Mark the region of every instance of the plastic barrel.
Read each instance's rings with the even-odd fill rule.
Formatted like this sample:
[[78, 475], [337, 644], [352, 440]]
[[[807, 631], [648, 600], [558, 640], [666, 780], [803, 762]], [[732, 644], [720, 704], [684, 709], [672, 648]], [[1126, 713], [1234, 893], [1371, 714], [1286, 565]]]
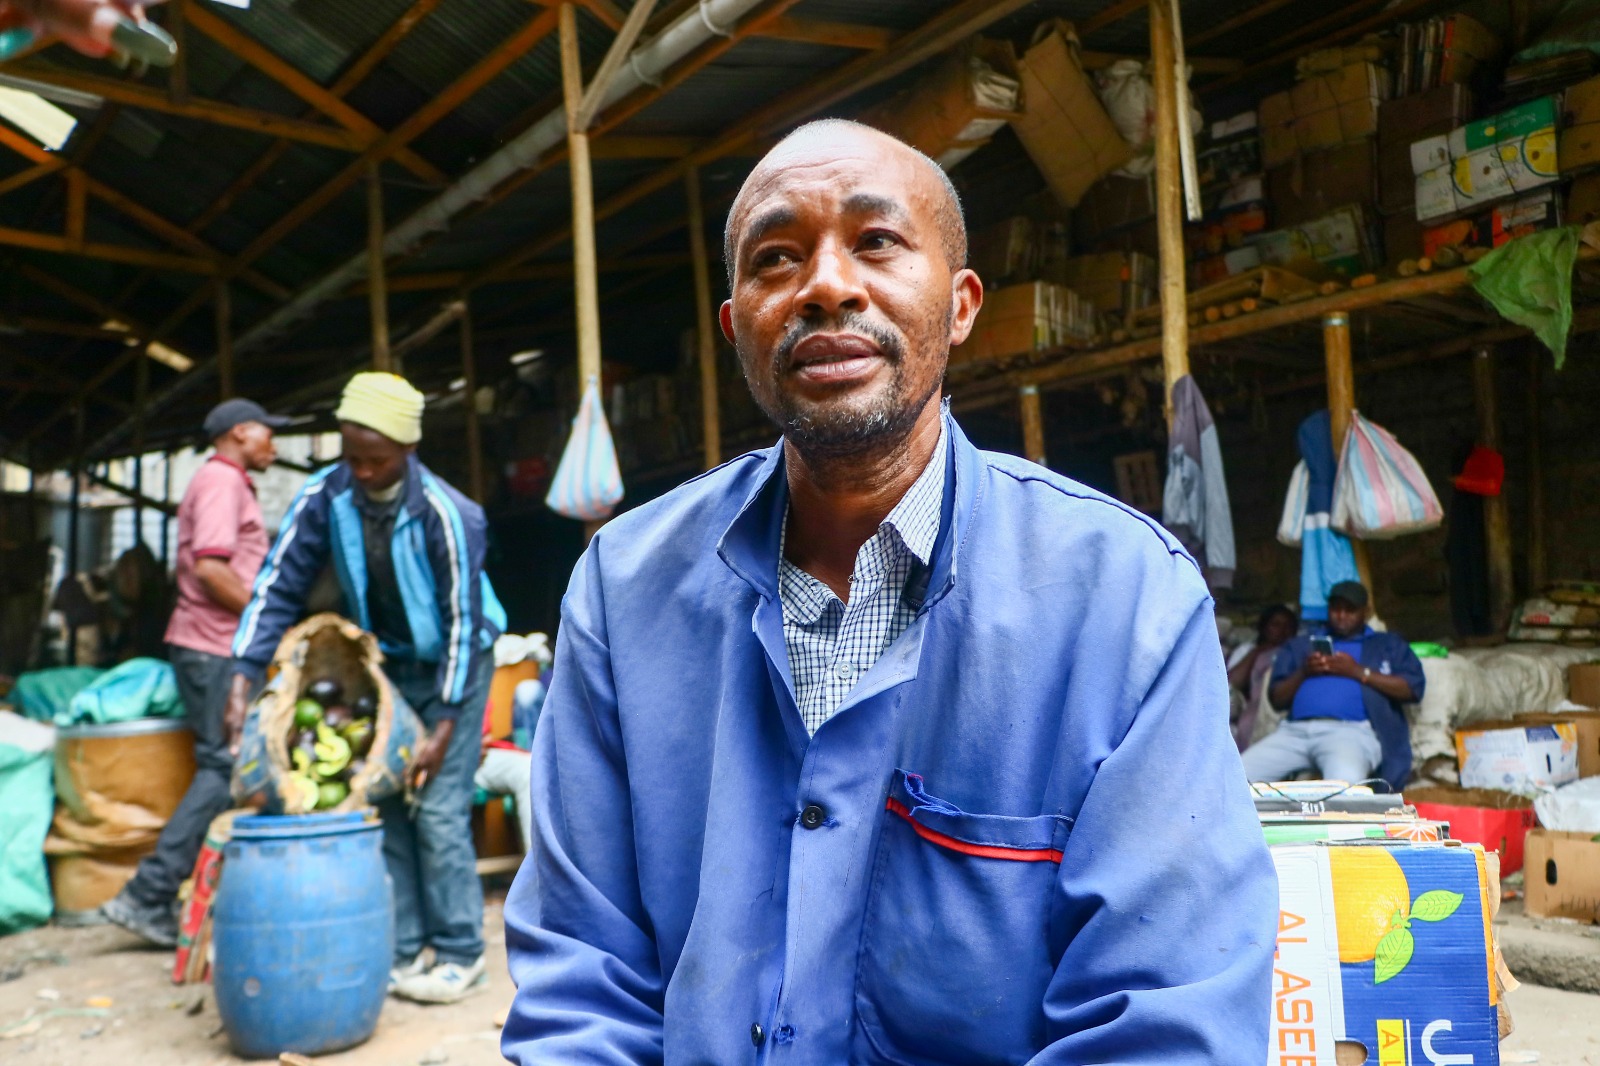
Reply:
[[384, 1002], [393, 952], [393, 890], [383, 861], [381, 824], [361, 812], [259, 817], [238, 818], [226, 848], [213, 916], [213, 985], [218, 1010], [234, 1052], [245, 1058], [275, 1058], [285, 1051], [314, 1056], [352, 1046], [371, 1037]]

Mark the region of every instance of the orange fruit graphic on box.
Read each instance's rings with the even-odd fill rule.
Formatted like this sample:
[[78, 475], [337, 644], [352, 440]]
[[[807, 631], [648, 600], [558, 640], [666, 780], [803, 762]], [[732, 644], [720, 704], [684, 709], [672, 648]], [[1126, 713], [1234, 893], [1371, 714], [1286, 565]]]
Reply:
[[1374, 984], [1381, 984], [1397, 976], [1411, 960], [1415, 950], [1412, 920], [1441, 922], [1456, 911], [1464, 897], [1448, 890], [1426, 891], [1413, 902], [1406, 876], [1389, 848], [1350, 846], [1328, 850], [1340, 963], [1362, 963], [1374, 960]]
[[1393, 855], [1387, 849], [1347, 847], [1330, 849], [1329, 857], [1334, 887], [1334, 897], [1340, 962], [1357, 963], [1374, 960], [1379, 940], [1410, 913], [1410, 892], [1406, 877]]

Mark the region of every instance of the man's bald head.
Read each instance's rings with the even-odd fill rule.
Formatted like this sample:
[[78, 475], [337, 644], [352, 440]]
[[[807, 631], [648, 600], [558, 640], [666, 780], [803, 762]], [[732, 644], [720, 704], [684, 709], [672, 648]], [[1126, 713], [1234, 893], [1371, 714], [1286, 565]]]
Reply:
[[930, 157], [890, 135], [865, 124], [845, 119], [822, 119], [800, 126], [777, 144], [757, 165], [746, 180], [730, 209], [725, 227], [723, 252], [729, 287], [734, 283], [737, 250], [749, 191], [775, 170], [811, 160], [833, 148], [849, 147], [857, 151], [864, 141], [870, 149], [913, 160], [931, 176], [937, 190], [937, 224], [945, 257], [952, 272], [965, 267], [968, 253], [966, 224], [958, 192], [943, 169]]

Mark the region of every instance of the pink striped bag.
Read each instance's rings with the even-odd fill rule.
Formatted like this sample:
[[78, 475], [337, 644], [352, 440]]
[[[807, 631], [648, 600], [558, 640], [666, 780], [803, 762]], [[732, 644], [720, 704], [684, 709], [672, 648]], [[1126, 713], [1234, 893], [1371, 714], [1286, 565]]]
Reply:
[[1386, 430], [1354, 412], [1335, 479], [1331, 524], [1336, 530], [1359, 539], [1385, 539], [1430, 530], [1442, 524], [1443, 509], [1418, 461]]

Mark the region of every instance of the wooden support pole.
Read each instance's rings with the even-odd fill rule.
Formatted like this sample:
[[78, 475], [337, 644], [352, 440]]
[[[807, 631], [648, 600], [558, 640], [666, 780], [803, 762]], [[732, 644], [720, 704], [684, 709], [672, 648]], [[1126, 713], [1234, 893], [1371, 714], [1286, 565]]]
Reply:
[[367, 183], [369, 300], [371, 320], [373, 366], [377, 370], [399, 373], [390, 349], [384, 253], [383, 249], [385, 226], [380, 161], [373, 160], [368, 163]]
[[[80, 562], [79, 552], [81, 493], [83, 474], [84, 406], [81, 402], [74, 408], [73, 447], [68, 524], [68, 543], [66, 547], [66, 580], [76, 580]], [[69, 624], [66, 636], [66, 665], [77, 666], [77, 627]]]
[[87, 176], [83, 171], [73, 168], [67, 170], [65, 175], [67, 188], [65, 219], [65, 236], [71, 241], [79, 245], [84, 241], [87, 209]]
[[711, 469], [720, 463], [721, 446], [720, 405], [717, 370], [715, 326], [713, 321], [708, 252], [705, 237], [705, 222], [698, 167], [689, 167], [685, 177], [696, 308], [698, 362], [700, 377], [704, 459], [705, 469]]
[[216, 284], [215, 297], [215, 308], [218, 388], [220, 401], [234, 396], [234, 367], [233, 360], [231, 291], [227, 280], [219, 279]]
[[175, 509], [172, 505], [172, 453], [169, 449], [163, 456], [163, 487], [162, 500], [165, 505], [162, 510], [160, 557], [164, 571], [169, 569], [171, 561], [171, 520]]
[[468, 298], [464, 296], [462, 309], [459, 316], [466, 443], [468, 454], [468, 484], [470, 497], [480, 505], [485, 501], [485, 490], [480, 420], [477, 405], [477, 371], [475, 357], [472, 315]]
[[[1347, 313], [1335, 312], [1324, 317], [1325, 360], [1332, 443], [1336, 462], [1341, 455], [1355, 409], [1354, 394], [1354, 378], [1349, 317]], [[1360, 581], [1367, 589], [1372, 602], [1376, 604], [1377, 594], [1372, 581], [1370, 559], [1365, 542], [1351, 538]]]
[[1527, 348], [1529, 356], [1529, 368], [1527, 378], [1527, 440], [1526, 447], [1528, 470], [1527, 498], [1528, 593], [1536, 596], [1544, 590], [1548, 581], [1542, 429], [1542, 383], [1544, 352], [1541, 346], [1530, 344]]
[[[1500, 631], [1508, 624], [1514, 604], [1514, 589], [1509, 511], [1504, 489], [1499, 495], [1483, 498], [1488, 567], [1490, 619], [1495, 631]], [[1493, 346], [1483, 345], [1474, 350], [1472, 371], [1475, 403], [1478, 422], [1477, 444], [1503, 454], [1499, 422]]]
[[1047, 465], [1046, 459], [1041, 396], [1037, 385], [1024, 385], [1018, 391], [1024, 446], [1024, 457], [1042, 466]]
[[559, 15], [559, 33], [565, 109], [568, 121], [568, 142], [572, 205], [576, 316], [578, 331], [578, 362], [580, 395], [591, 380], [599, 385], [601, 373], [600, 328], [598, 310], [598, 289], [592, 182], [587, 134], [577, 125], [578, 109], [582, 99], [581, 59], [576, 24], [576, 9], [571, 2], [562, 2]]
[[1186, 259], [1182, 232], [1183, 198], [1177, 109], [1182, 105], [1176, 73], [1172, 0], [1148, 0], [1155, 109], [1154, 138], [1156, 164], [1155, 201], [1158, 233], [1162, 327], [1161, 345], [1165, 385], [1164, 404], [1170, 425], [1172, 386], [1189, 372], [1186, 276]]
[[144, 506], [143, 483], [143, 453], [145, 449], [146, 422], [144, 413], [148, 398], [150, 359], [139, 359], [136, 366], [135, 405], [135, 419], [133, 435], [133, 501], [134, 544], [143, 544], [143, 518]]

